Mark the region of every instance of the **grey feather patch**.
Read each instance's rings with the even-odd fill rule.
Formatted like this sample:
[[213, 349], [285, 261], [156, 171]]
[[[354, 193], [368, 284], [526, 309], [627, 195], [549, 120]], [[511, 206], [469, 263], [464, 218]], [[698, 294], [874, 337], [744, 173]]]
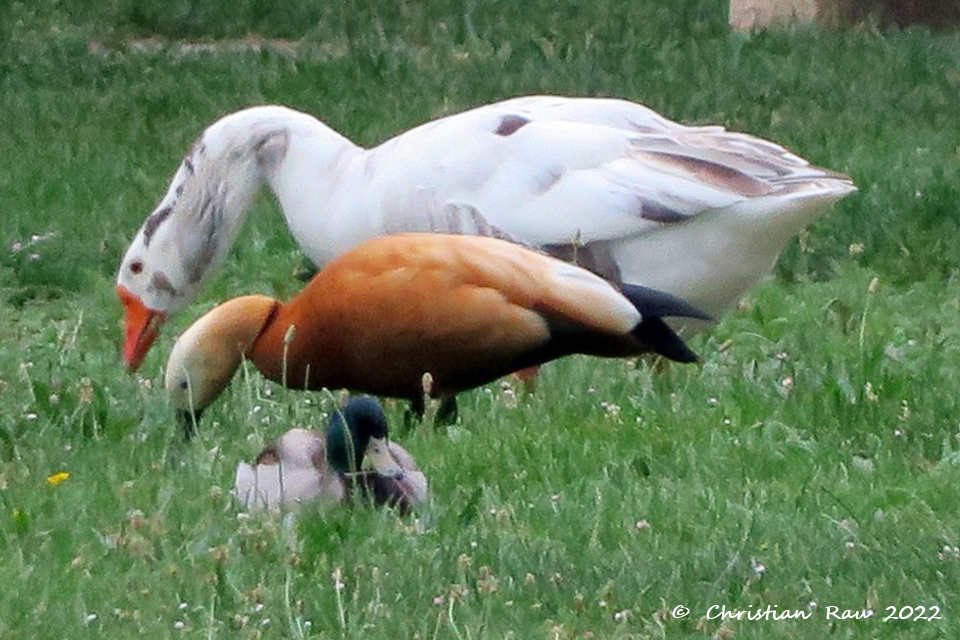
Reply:
[[679, 212], [654, 201], [638, 198], [637, 207], [641, 218], [657, 222], [666, 223], [675, 223], [687, 220], [688, 218]]
[[609, 244], [605, 242], [594, 242], [585, 244], [578, 244], [574, 243], [547, 245], [542, 247], [547, 254], [553, 257], [581, 267], [610, 282], [621, 283], [621, 273], [619, 267], [610, 251]]
[[206, 146], [203, 140], [202, 136], [197, 139], [190, 151], [186, 157], [186, 159], [190, 159], [192, 163], [192, 159], [206, 154]]
[[289, 133], [285, 130], [271, 132], [263, 136], [254, 143], [253, 150], [258, 162], [259, 166], [264, 169], [269, 169], [278, 166], [282, 161], [286, 154], [289, 142]]
[[516, 115], [506, 115], [501, 119], [500, 123], [495, 131], [496, 134], [502, 136], [508, 136], [514, 133], [525, 125], [530, 123], [531, 119]]
[[[199, 218], [201, 221], [209, 219], [210, 227], [215, 227], [219, 222], [222, 215], [222, 206], [226, 194], [205, 192], [199, 211]], [[212, 235], [212, 230], [207, 233]]]
[[198, 212], [197, 226], [183, 244], [184, 251], [183, 256], [184, 266], [188, 280], [192, 284], [199, 283], [217, 255], [218, 241], [218, 235], [221, 225], [226, 192], [222, 186], [215, 191], [206, 192]]
[[154, 273], [151, 279], [151, 284], [155, 289], [168, 292], [175, 296], [178, 295], [178, 292], [164, 272], [159, 271]]
[[[674, 167], [679, 171], [692, 176], [705, 184], [746, 197], [756, 197], [768, 195], [774, 191], [769, 184], [749, 173], [723, 163], [700, 157], [652, 150], [647, 149], [637, 155], [650, 157], [654, 162], [664, 167]], [[761, 164], [758, 160], [751, 158], [742, 158], [746, 163]]]
[[561, 180], [565, 174], [563, 167], [558, 166], [552, 168], [539, 176], [535, 187], [537, 195], [541, 195], [547, 192]]
[[192, 148], [183, 159], [181, 166], [185, 175], [181, 183], [177, 186], [175, 191], [177, 198], [181, 197], [186, 187], [187, 180], [196, 174], [196, 167], [194, 161], [194, 157], [205, 154], [205, 147], [199, 138], [194, 144]]
[[490, 224], [484, 216], [474, 207], [468, 207], [470, 217], [475, 226], [475, 235], [492, 237], [498, 239], [509, 241], [513, 241], [512, 237], [505, 231], [497, 226]]
[[499, 227], [491, 224], [477, 208], [464, 204], [448, 203], [441, 205], [426, 192], [416, 192], [411, 200], [418, 206], [410, 206], [402, 215], [392, 216], [385, 216], [386, 223], [384, 229], [384, 233], [425, 232], [458, 235], [471, 235], [492, 237], [519, 244], [524, 244]]
[[173, 211], [173, 206], [167, 206], [153, 213], [148, 217], [143, 226], [144, 242], [144, 246], [148, 247], [153, 235], [159, 227]]
[[216, 243], [212, 232], [207, 238], [198, 248], [189, 261], [185, 266], [187, 274], [188, 280], [191, 284], [195, 284], [201, 281], [209, 266], [216, 256]]

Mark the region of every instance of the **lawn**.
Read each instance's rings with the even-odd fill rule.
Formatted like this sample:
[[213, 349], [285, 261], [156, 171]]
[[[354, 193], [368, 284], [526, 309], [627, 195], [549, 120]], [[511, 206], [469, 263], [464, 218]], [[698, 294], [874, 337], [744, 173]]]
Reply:
[[[863, 25], [839, 32], [800, 27], [763, 34], [731, 33], [716, 2], [596, 2], [481, 0], [375, 3], [172, 1], [155, 11], [131, 0], [0, 2], [0, 563], [0, 638], [258, 637], [365, 638], [947, 638], [960, 636], [960, 322], [960, 146], [960, 34]], [[687, 367], [573, 358], [546, 366], [535, 395], [499, 383], [461, 396], [461, 423], [432, 433], [402, 433], [402, 404], [388, 404], [396, 438], [414, 453], [431, 480], [432, 502], [410, 517], [364, 509], [303, 512], [299, 517], [241, 517], [229, 495], [235, 464], [293, 424], [318, 426], [332, 406], [329, 395], [288, 392], [246, 371], [208, 415], [196, 442], [180, 444], [162, 389], [162, 364], [176, 334], [216, 302], [241, 293], [294, 294], [302, 259], [270, 197], [261, 196], [229, 261], [196, 304], [173, 321], [137, 376], [124, 373], [119, 356], [121, 312], [112, 285], [122, 251], [159, 199], [185, 151], [208, 122], [247, 105], [277, 102], [307, 111], [366, 146], [421, 122], [500, 98], [531, 93], [614, 96], [637, 100], [683, 123], [720, 124], [777, 141], [816, 163], [851, 175], [860, 188], [789, 247], [772, 276], [709, 333], [692, 341], [703, 363]], [[764, 620], [719, 619], [720, 609], [766, 613]]]

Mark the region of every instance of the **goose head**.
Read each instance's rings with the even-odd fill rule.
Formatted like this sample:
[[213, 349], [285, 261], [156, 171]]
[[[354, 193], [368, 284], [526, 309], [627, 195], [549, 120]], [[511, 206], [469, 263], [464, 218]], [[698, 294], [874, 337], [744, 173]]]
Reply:
[[177, 170], [165, 196], [144, 222], [124, 255], [118, 273], [116, 288], [125, 312], [124, 362], [130, 371], [137, 370], [168, 317], [184, 308], [196, 298], [207, 277], [221, 266], [238, 234], [253, 198], [267, 174], [282, 162], [287, 150], [288, 134], [277, 118], [287, 110], [276, 107], [261, 107], [232, 114], [210, 126], [196, 142]]
[[165, 387], [176, 414], [178, 425], [182, 428], [186, 439], [190, 439], [204, 410], [225, 390], [242, 361], [272, 316], [280, 302], [266, 296], [252, 295], [233, 299], [215, 308], [197, 321], [177, 339], [168, 359], [165, 374]]

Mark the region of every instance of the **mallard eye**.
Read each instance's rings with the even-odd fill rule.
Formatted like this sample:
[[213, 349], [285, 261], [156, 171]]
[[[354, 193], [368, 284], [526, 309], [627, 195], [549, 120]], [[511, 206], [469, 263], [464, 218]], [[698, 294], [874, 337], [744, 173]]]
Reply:
[[140, 261], [135, 261], [130, 264], [130, 269], [131, 273], [135, 275], [139, 275], [143, 270], [143, 263]]

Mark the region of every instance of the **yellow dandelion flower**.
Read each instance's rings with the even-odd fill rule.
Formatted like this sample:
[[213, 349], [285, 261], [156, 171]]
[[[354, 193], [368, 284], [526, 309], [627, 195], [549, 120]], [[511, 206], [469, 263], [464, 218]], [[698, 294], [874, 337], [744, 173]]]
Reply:
[[46, 478], [47, 483], [52, 486], [55, 486], [67, 480], [71, 475], [67, 472], [60, 472], [50, 476]]

